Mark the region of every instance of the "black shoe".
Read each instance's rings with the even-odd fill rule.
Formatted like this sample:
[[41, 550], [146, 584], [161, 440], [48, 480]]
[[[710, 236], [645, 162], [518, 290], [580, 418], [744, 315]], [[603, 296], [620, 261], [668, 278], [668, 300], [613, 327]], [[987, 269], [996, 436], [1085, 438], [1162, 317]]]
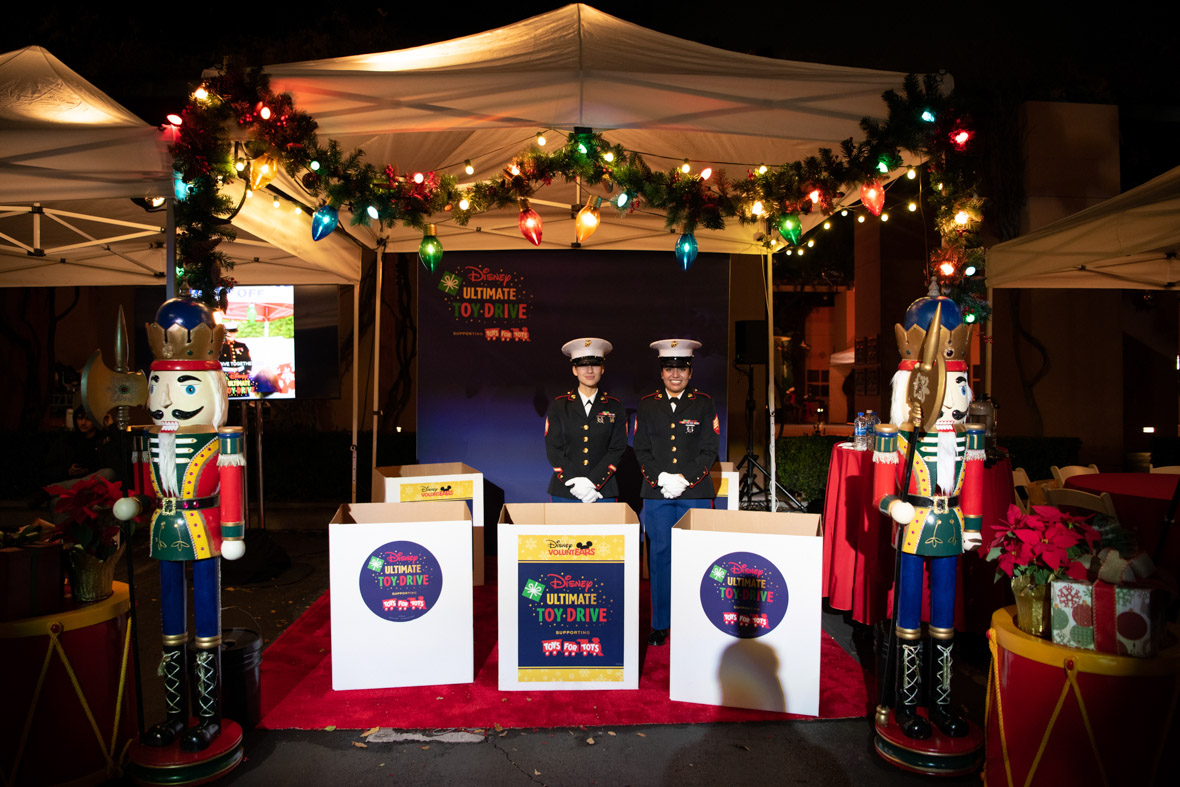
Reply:
[[653, 646], [662, 646], [666, 643], [669, 633], [669, 629], [653, 629], [648, 638], [648, 645]]
[[895, 721], [905, 736], [912, 739], [920, 740], [929, 738], [932, 730], [929, 722], [920, 716], [911, 708], [904, 706], [900, 706], [895, 709], [894, 716]]
[[938, 727], [943, 734], [949, 737], [965, 737], [969, 731], [968, 723], [952, 711], [936, 704], [928, 709], [929, 720]]
[[180, 748], [185, 751], [194, 752], [204, 751], [220, 733], [220, 725], [215, 721], [204, 721], [188, 729], [180, 741]]
[[154, 725], [144, 732], [142, 740], [144, 745], [152, 747], [166, 747], [172, 744], [185, 729], [185, 723], [182, 719], [174, 718]]

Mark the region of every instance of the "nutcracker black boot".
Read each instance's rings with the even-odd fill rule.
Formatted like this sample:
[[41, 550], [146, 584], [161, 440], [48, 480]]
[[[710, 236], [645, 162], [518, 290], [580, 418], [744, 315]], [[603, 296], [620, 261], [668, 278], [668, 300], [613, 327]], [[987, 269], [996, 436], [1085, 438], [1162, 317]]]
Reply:
[[144, 746], [163, 747], [171, 745], [186, 727], [188, 718], [188, 682], [185, 662], [187, 635], [180, 635], [176, 637], [166, 637], [160, 664], [158, 671], [164, 680], [164, 689], [166, 716], [164, 721], [156, 724], [144, 732], [143, 737]]
[[201, 751], [207, 748], [220, 732], [221, 724], [220, 690], [221, 686], [220, 665], [220, 637], [213, 647], [197, 650], [195, 667], [197, 724], [187, 730], [181, 740], [181, 748], [187, 751]]
[[968, 724], [951, 707], [950, 702], [952, 669], [953, 629], [937, 630], [931, 628], [931, 645], [933, 649], [932, 679], [930, 687], [929, 718], [948, 737], [965, 737], [969, 731]]
[[904, 735], [913, 739], [924, 739], [931, 736], [931, 728], [929, 722], [917, 714], [921, 690], [922, 660], [921, 639], [908, 640], [902, 638], [899, 642], [900, 648], [894, 714], [894, 718]]

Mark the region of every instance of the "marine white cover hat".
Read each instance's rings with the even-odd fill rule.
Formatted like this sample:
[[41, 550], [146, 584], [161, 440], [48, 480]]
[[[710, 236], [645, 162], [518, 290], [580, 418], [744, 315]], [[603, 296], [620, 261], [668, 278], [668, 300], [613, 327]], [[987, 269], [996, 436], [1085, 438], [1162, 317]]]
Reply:
[[666, 339], [650, 343], [650, 348], [657, 350], [661, 365], [674, 365], [683, 366], [690, 365], [694, 351], [702, 346], [700, 342], [688, 339]]
[[565, 343], [562, 347], [563, 354], [570, 358], [573, 365], [603, 365], [606, 355], [613, 351], [612, 343], [600, 338], [580, 338]]

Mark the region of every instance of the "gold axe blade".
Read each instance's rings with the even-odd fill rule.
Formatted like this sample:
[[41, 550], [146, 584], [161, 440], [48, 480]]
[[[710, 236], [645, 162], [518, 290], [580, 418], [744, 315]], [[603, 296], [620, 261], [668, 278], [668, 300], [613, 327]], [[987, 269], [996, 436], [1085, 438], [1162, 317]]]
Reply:
[[123, 310], [120, 305], [116, 321], [114, 342], [115, 360], [115, 369], [111, 370], [103, 363], [101, 350], [96, 350], [84, 367], [81, 390], [83, 405], [94, 423], [100, 424], [107, 413], [116, 408], [125, 408], [117, 411], [116, 420], [120, 428], [126, 427], [128, 408], [147, 403], [148, 384], [142, 372], [129, 372], [127, 331]]
[[102, 424], [103, 417], [114, 408], [122, 406], [132, 407], [147, 404], [148, 382], [143, 372], [119, 372], [109, 369], [103, 361], [101, 350], [96, 350], [87, 362], [83, 370], [81, 391], [83, 406], [96, 424]]
[[946, 378], [946, 362], [940, 346], [941, 322], [941, 303], [939, 303], [926, 333], [920, 352], [920, 359], [911, 374], [907, 394], [907, 399], [910, 406], [910, 418], [915, 427], [927, 432], [934, 430], [941, 411], [945, 394]]

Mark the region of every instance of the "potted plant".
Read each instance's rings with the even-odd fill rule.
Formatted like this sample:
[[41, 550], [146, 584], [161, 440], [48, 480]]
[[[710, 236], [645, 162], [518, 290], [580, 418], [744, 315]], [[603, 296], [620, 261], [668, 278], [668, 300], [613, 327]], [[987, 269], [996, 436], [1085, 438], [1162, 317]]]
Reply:
[[[111, 596], [115, 567], [125, 548], [125, 540], [119, 521], [113, 516], [112, 509], [115, 502], [122, 497], [120, 483], [109, 481], [100, 475], [94, 475], [75, 482], [68, 488], [56, 485], [44, 488], [46, 492], [57, 498], [55, 513], [65, 514], [65, 519], [56, 527], [69, 559], [67, 569], [74, 600], [81, 603], [99, 601]], [[130, 536], [132, 524], [125, 535]]]
[[1026, 515], [1013, 503], [996, 528], [994, 540], [987, 546], [986, 559], [997, 562], [997, 581], [1001, 574], [1009, 576], [1017, 605], [1017, 626], [1027, 633], [1044, 637], [1049, 628], [1050, 601], [1048, 595], [1049, 583], [1055, 576], [1086, 580], [1087, 570], [1080, 558], [1094, 552], [1100, 540], [1099, 531], [1092, 527], [1087, 519], [1068, 514], [1052, 506], [1033, 506]]

